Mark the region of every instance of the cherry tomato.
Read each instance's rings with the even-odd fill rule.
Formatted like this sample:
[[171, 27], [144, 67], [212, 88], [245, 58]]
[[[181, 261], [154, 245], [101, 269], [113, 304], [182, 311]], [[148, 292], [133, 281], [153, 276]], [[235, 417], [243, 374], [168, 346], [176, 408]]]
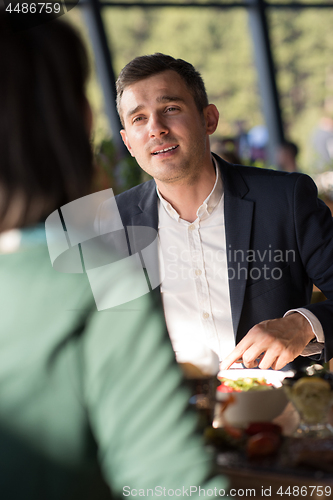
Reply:
[[217, 389], [219, 392], [226, 393], [236, 392], [240, 392], [242, 391], [233, 388], [229, 386], [225, 385], [222, 383], [221, 385], [217, 387]]
[[247, 442], [246, 447], [246, 453], [249, 458], [255, 458], [269, 456], [274, 454], [278, 451], [281, 441], [280, 437], [276, 434], [271, 432], [261, 432], [250, 437]]

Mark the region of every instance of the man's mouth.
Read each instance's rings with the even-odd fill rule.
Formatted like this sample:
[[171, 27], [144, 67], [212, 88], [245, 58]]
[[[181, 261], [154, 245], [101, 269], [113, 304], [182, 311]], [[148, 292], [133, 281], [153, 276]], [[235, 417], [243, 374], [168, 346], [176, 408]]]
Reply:
[[169, 152], [170, 151], [174, 150], [178, 148], [178, 145], [174, 145], [176, 146], [171, 146], [167, 148], [156, 151], [151, 153], [153, 155], [157, 155]]

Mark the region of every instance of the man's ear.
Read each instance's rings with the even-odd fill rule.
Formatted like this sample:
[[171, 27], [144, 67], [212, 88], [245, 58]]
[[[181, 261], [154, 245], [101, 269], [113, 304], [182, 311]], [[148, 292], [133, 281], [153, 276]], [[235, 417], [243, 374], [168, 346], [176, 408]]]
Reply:
[[206, 125], [206, 131], [208, 135], [212, 135], [215, 131], [217, 127], [219, 119], [219, 112], [217, 108], [214, 104], [209, 104], [209, 105], [205, 107], [203, 111]]
[[120, 132], [122, 139], [130, 154], [134, 157], [134, 153], [133, 155], [132, 150], [129, 141], [127, 137], [126, 132], [123, 128]]

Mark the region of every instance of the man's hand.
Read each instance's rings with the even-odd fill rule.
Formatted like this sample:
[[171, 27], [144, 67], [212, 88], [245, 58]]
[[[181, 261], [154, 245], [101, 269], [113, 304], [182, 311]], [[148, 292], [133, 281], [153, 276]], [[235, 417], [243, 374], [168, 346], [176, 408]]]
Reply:
[[237, 360], [241, 359], [246, 368], [253, 368], [258, 366], [257, 358], [261, 358], [258, 368], [265, 369], [272, 368], [278, 370], [282, 368], [301, 354], [306, 345], [315, 337], [310, 324], [307, 319], [299, 313], [294, 313], [282, 318], [264, 321], [251, 328], [244, 338], [239, 342], [235, 348], [223, 361], [221, 365], [221, 369], [227, 369]]

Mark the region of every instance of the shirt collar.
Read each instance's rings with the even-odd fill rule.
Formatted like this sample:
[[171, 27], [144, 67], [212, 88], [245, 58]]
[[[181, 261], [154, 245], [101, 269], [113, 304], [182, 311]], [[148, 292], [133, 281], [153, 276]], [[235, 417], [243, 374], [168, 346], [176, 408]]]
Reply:
[[[221, 176], [214, 157], [212, 158], [216, 173], [216, 178], [215, 183], [212, 190], [208, 196], [204, 201], [197, 211], [197, 218], [203, 220], [210, 216], [219, 203], [222, 197], [223, 193], [223, 185]], [[164, 199], [156, 185], [157, 194], [161, 203], [163, 207], [170, 217], [179, 222], [180, 217], [178, 213], [172, 206], [169, 202]]]

